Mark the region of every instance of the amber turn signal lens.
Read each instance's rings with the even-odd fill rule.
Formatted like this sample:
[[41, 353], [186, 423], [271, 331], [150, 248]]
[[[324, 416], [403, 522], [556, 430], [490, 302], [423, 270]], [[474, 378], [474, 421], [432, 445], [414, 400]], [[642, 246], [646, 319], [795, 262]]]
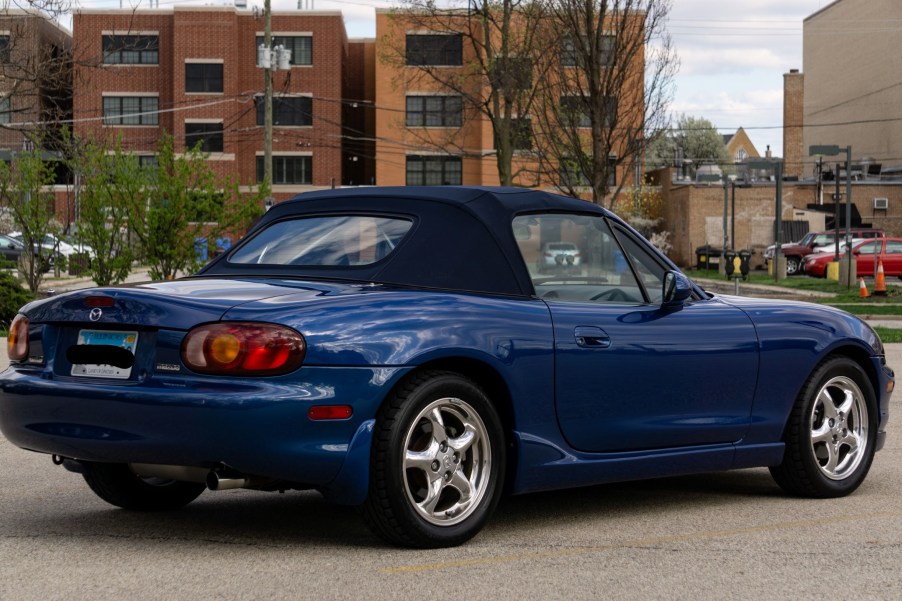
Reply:
[[14, 319], [10, 327], [8, 335], [8, 356], [11, 361], [22, 361], [28, 359], [29, 349], [29, 337], [28, 333], [29, 327], [29, 320], [22, 314], [18, 314]]
[[240, 351], [240, 342], [237, 337], [230, 333], [224, 333], [217, 336], [209, 341], [209, 351], [213, 361], [225, 365], [230, 364], [238, 358]]

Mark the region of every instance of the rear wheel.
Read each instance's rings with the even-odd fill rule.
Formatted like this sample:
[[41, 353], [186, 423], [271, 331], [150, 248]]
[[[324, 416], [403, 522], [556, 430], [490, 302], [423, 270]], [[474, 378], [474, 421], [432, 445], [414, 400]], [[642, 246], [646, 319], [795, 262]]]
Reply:
[[876, 434], [876, 396], [869, 380], [860, 366], [849, 358], [834, 357], [820, 364], [811, 375], [803, 388], [790, 416], [785, 435], [786, 449], [783, 462], [770, 470], [777, 483], [787, 492], [805, 496], [827, 498], [844, 496], [854, 491], [865, 478], [874, 457]]
[[455, 373], [432, 371], [415, 377], [389, 399], [380, 411], [373, 445], [369, 494], [364, 506], [364, 518], [375, 533], [393, 543], [414, 547], [431, 548], [459, 545], [476, 535], [492, 514], [501, 494], [505, 463], [503, 433], [498, 415], [485, 394], [475, 383]]
[[83, 476], [90, 488], [98, 497], [111, 504], [125, 509], [145, 511], [172, 510], [188, 504], [200, 495], [207, 488], [203, 484], [153, 478], [142, 478], [136, 474], [125, 464], [89, 463], [85, 461]]
[[800, 259], [797, 257], [787, 257], [786, 260], [787, 275], [794, 275], [800, 272]]

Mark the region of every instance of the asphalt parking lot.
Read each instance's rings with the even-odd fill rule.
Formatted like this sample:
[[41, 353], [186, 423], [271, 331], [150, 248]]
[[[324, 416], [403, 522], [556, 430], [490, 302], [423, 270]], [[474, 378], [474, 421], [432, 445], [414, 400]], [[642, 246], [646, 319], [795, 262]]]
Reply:
[[[95, 497], [79, 477], [51, 464], [50, 457], [24, 451], [0, 438], [0, 505], [0, 599], [20, 601], [63, 599], [387, 599], [458, 596], [470, 599], [719, 599], [902, 598], [902, 494], [902, 437], [893, 421], [885, 449], [879, 453], [864, 485], [850, 497], [832, 500], [809, 500], [784, 497], [763, 468], [530, 495], [505, 500], [489, 526], [471, 542], [456, 549], [413, 551], [387, 547], [369, 533], [354, 509], [326, 505], [316, 493], [280, 494], [238, 490], [204, 493], [194, 504], [175, 513], [138, 514], [112, 508]], [[902, 374], [902, 345], [889, 345], [889, 362]], [[901, 409], [898, 395], [891, 408], [897, 420]], [[5, 343], [0, 362], [5, 368]]]

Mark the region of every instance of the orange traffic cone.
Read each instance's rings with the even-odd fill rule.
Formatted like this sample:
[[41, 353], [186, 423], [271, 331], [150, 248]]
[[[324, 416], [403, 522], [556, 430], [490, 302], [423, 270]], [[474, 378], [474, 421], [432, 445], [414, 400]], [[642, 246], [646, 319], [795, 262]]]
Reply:
[[887, 295], [887, 290], [885, 280], [885, 275], [882, 260], [878, 260], [878, 264], [876, 276], [875, 281], [875, 287], [874, 296], [883, 296]]
[[863, 278], [860, 278], [860, 297], [863, 298], [868, 298], [869, 296], [868, 290]]

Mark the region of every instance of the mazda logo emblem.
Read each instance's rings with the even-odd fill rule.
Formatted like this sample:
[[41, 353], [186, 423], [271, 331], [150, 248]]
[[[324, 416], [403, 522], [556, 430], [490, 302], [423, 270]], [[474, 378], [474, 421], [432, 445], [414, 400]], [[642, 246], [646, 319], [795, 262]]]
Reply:
[[99, 308], [94, 308], [90, 311], [89, 315], [89, 319], [96, 322], [97, 321], [101, 318], [103, 313], [101, 309]]

